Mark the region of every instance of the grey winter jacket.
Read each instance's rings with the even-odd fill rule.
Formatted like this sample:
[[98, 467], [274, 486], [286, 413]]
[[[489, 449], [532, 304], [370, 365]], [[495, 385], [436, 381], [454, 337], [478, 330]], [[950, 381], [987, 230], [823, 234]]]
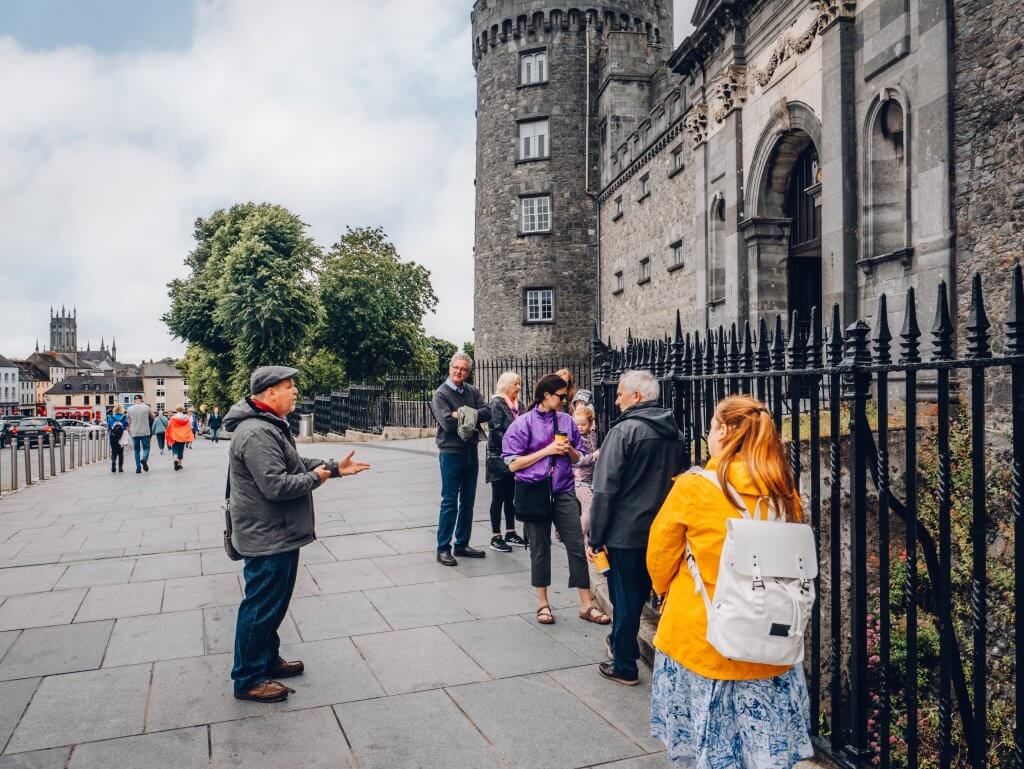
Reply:
[[684, 443], [671, 412], [651, 401], [638, 404], [627, 410], [610, 428], [601, 445], [601, 451], [594, 470], [590, 528], [590, 544], [595, 549], [601, 546], [626, 549], [638, 549], [647, 547], [650, 527], [671, 486], [673, 476], [682, 471]]
[[230, 511], [233, 531], [232, 542], [236, 550], [244, 556], [266, 556], [295, 550], [315, 540], [312, 491], [320, 485], [319, 477], [312, 470], [325, 462], [299, 456], [287, 422], [273, 414], [257, 410], [247, 398], [233, 405], [224, 419], [224, 426], [233, 433], [229, 451]]

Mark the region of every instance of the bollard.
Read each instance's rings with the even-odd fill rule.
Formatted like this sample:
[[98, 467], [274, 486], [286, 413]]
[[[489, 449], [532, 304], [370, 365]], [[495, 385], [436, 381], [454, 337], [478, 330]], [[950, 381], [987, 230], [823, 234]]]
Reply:
[[25, 483], [27, 487], [32, 484], [31, 455], [29, 441], [27, 438], [23, 443], [24, 455], [24, 463]]
[[50, 465], [50, 473], [51, 477], [55, 477], [57, 473], [56, 466], [56, 459], [54, 442], [55, 442], [57, 436], [51, 433], [48, 442]]
[[16, 441], [12, 441], [9, 445], [11, 456], [11, 484], [12, 490], [17, 490], [18, 486], [18, 457], [16, 445]]
[[42, 481], [46, 479], [45, 472], [43, 437], [41, 435], [38, 440], [37, 445], [38, 476], [38, 480]]
[[81, 436], [77, 436], [78, 450], [77, 463], [79, 467], [83, 467], [85, 463], [84, 458], [84, 449], [85, 451], [84, 442]]
[[71, 435], [67, 440], [69, 451], [68, 469], [71, 470], [75, 469], [75, 436]]

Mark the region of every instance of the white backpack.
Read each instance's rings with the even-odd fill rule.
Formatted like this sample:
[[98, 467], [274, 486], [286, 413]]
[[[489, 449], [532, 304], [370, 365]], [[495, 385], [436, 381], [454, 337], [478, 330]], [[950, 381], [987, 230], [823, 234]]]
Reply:
[[[760, 498], [752, 517], [744, 505], [736, 508], [743, 517], [726, 519], [726, 532], [713, 599], [708, 594], [689, 544], [685, 548], [686, 561], [707, 611], [707, 641], [723, 656], [734, 660], [782, 666], [794, 665], [802, 661], [804, 653], [804, 635], [815, 596], [814, 580], [819, 573], [813, 530], [806, 524], [784, 522], [769, 499]], [[717, 473], [694, 467], [689, 471], [701, 475], [722, 491]], [[768, 521], [757, 518], [762, 502], [767, 502]], [[730, 485], [734, 505], [743, 498]]]

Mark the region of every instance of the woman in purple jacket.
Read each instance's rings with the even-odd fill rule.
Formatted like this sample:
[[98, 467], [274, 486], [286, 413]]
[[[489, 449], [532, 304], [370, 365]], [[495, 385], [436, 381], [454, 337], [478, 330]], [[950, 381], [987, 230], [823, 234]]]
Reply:
[[548, 602], [547, 589], [551, 581], [551, 527], [553, 523], [566, 550], [569, 570], [569, 587], [579, 589], [581, 604], [580, 619], [604, 625], [611, 620], [594, 605], [590, 589], [589, 574], [580, 519], [580, 506], [575, 494], [573, 464], [579, 460], [583, 441], [571, 417], [563, 411], [567, 398], [567, 382], [555, 375], [546, 375], [537, 382], [532, 407], [509, 426], [503, 438], [502, 457], [514, 473], [517, 483], [535, 483], [544, 481], [546, 475], [551, 477], [553, 500], [550, 517], [536, 521], [526, 521], [524, 525], [531, 556], [531, 580], [538, 598], [537, 620], [542, 624], [553, 624], [555, 620]]

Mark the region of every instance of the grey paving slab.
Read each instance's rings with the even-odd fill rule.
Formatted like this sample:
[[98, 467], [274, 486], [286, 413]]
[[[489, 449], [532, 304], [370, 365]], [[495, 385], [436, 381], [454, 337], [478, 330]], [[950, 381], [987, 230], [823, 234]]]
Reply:
[[204, 655], [203, 615], [201, 610], [183, 612], [156, 614], [118, 619], [111, 635], [103, 663], [103, 667], [110, 667]]
[[594, 764], [586, 769], [665, 769], [672, 766], [667, 757], [667, 753], [663, 752], [650, 754], [608, 763]]
[[533, 673], [585, 664], [583, 659], [518, 616], [444, 625], [442, 630], [494, 677], [503, 677]]
[[345, 738], [330, 708], [324, 707], [293, 713], [283, 713], [215, 724], [210, 727], [210, 769], [249, 769], [257, 766], [263, 769], [293, 769], [298, 766], [307, 769], [337, 769], [354, 766]]
[[486, 680], [490, 676], [437, 627], [425, 627], [357, 637], [352, 639], [388, 694], [400, 694]]
[[189, 728], [89, 743], [75, 747], [67, 769], [105, 769], [117, 767], [146, 767], [152, 769], [207, 769], [209, 762], [207, 732], [205, 727]]
[[82, 549], [104, 549], [138, 547], [141, 543], [144, 532], [134, 531], [104, 534], [95, 534], [87, 536], [82, 546]]
[[[202, 610], [204, 619], [204, 636], [207, 655], [233, 652], [238, 605], [211, 608]], [[282, 644], [298, 643], [302, 640], [292, 618], [289, 613], [278, 630]]]
[[160, 612], [165, 583], [158, 581], [103, 586], [90, 588], [75, 618], [75, 622], [86, 622], [104, 619], [154, 614]]
[[403, 554], [422, 552], [436, 553], [436, 530], [431, 528], [417, 528], [403, 531], [386, 532], [378, 535], [381, 540], [394, 549], [396, 553]]
[[63, 565], [38, 565], [0, 569], [0, 595], [12, 596], [19, 594], [35, 593], [51, 590], [63, 574], [67, 567]]
[[174, 554], [144, 556], [138, 558], [130, 581], [135, 582], [172, 579], [197, 576], [201, 576], [201, 553], [176, 553]]
[[498, 574], [442, 583], [443, 590], [450, 595], [456, 604], [478, 619], [513, 615], [533, 611], [537, 604], [534, 592], [519, 574]]
[[[528, 557], [524, 559], [518, 551], [508, 554], [488, 550], [485, 558], [480, 559], [456, 557], [458, 561], [458, 566], [454, 568], [464, 576], [470, 578], [496, 574], [517, 573], [521, 574], [521, 584], [530, 586]], [[486, 548], [486, 543], [476, 543], [477, 548]]]
[[41, 679], [35, 678], [0, 683], [0, 748], [7, 743], [30, 701]]
[[141, 531], [170, 528], [171, 522], [171, 516], [158, 516], [139, 518], [123, 519], [120, 530], [124, 532], [131, 531]]
[[86, 589], [76, 589], [12, 596], [8, 597], [0, 607], [0, 630], [6, 630], [66, 624], [70, 623], [86, 595]]
[[51, 676], [43, 680], [8, 744], [6, 752], [13, 753], [138, 734], [143, 730], [146, 701], [151, 669], [149, 664]]
[[300, 551], [300, 564], [310, 565], [320, 563], [334, 562], [336, 560], [331, 552], [319, 541], [314, 541], [304, 547]]
[[0, 769], [65, 769], [71, 747], [62, 747], [50, 749], [9, 755], [0, 757]]
[[102, 621], [89, 623], [25, 629], [0, 663], [0, 679], [5, 680], [89, 670], [99, 668], [113, 627], [113, 621]]
[[202, 564], [202, 574], [206, 575], [213, 574], [235, 573], [241, 572], [244, 566], [244, 561], [231, 561], [227, 556], [223, 549], [218, 550], [205, 550], [200, 552]]
[[163, 611], [170, 612], [235, 604], [239, 602], [242, 596], [238, 575], [232, 574], [220, 574], [167, 580], [165, 588]]
[[641, 663], [640, 668], [641, 685], [628, 687], [610, 682], [599, 675], [596, 666], [555, 671], [548, 674], [577, 698], [625, 733], [647, 752], [664, 751], [664, 744], [650, 737], [650, 714], [651, 710], [650, 671]]
[[606, 660], [604, 641], [610, 631], [610, 625], [599, 625], [579, 619], [578, 604], [568, 608], [553, 609], [553, 615], [557, 621], [552, 625], [543, 625], [537, 622], [535, 611], [522, 614], [522, 618], [545, 634], [570, 649], [586, 661], [595, 663]]
[[392, 629], [403, 629], [470, 620], [472, 616], [457, 605], [449, 594], [436, 584], [419, 584], [371, 590], [365, 592], [366, 596], [380, 612]]
[[436, 562], [436, 553], [415, 553], [375, 558], [374, 563], [391, 578], [396, 585], [419, 584], [461, 579], [466, 577], [456, 568], [442, 566]]
[[[14, 643], [19, 634], [18, 630], [8, 631], [0, 632], [0, 658], [1, 660], [8, 650]], [[4, 599], [0, 596], [0, 604], [2, 604]]]
[[363, 593], [356, 592], [299, 598], [292, 600], [290, 611], [303, 641], [313, 641], [355, 635], [380, 632], [393, 629]]
[[613, 761], [638, 755], [641, 751], [632, 741], [567, 692], [548, 676], [531, 676], [453, 687], [447, 690], [465, 713], [512, 766], [524, 769], [566, 769]]
[[450, 769], [479, 769], [504, 766], [501, 758], [462, 713], [444, 691], [429, 691], [338, 705], [334, 707], [361, 767], [365, 769], [424, 769], [440, 766]]
[[355, 591], [372, 588], [394, 586], [392, 580], [369, 559], [359, 559], [316, 564], [305, 567], [322, 593], [331, 593]]
[[[396, 552], [381, 540], [377, 534], [367, 533], [369, 534], [352, 534], [344, 536], [334, 536], [322, 537], [320, 541], [338, 561], [392, 555]], [[318, 520], [318, 529], [322, 529]]]

